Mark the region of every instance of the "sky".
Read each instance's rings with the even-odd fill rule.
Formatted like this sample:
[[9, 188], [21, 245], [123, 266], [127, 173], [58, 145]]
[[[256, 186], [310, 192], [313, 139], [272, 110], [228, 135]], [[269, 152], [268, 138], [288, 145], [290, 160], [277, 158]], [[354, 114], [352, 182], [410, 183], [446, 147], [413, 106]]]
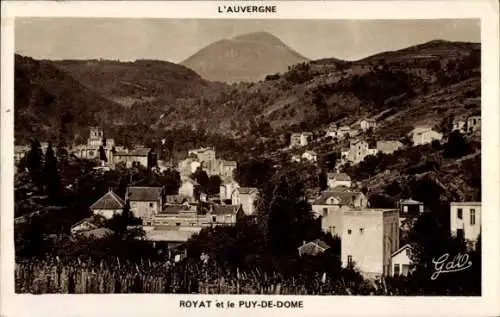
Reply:
[[99, 18], [17, 18], [15, 25], [15, 53], [39, 59], [117, 59], [123, 61], [141, 59], [156, 59], [179, 63], [195, 53], [200, 49], [220, 39], [227, 39], [250, 32], [266, 31], [280, 38], [283, 42], [302, 55], [310, 59], [328, 58], [333, 57], [348, 60], [355, 60], [384, 51], [395, 50], [437, 39], [455, 41], [480, 42], [480, 20], [305, 20], [223, 20], [165, 19]]

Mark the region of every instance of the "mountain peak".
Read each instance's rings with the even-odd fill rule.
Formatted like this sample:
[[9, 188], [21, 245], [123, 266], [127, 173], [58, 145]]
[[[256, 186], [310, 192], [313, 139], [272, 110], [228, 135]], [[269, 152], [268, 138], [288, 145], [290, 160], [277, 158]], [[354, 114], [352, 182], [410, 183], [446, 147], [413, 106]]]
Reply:
[[285, 45], [279, 38], [272, 34], [268, 32], [264, 31], [260, 31], [256, 32], [248, 33], [240, 35], [233, 37], [232, 41], [233, 40], [238, 41], [243, 41], [256, 42], [272, 44], [277, 45]]
[[231, 82], [263, 80], [266, 75], [287, 71], [289, 66], [306, 61], [307, 59], [286, 45], [278, 38], [272, 34], [263, 31], [239, 35], [230, 39], [219, 40], [205, 47], [181, 63], [183, 65], [192, 69], [206, 79], [213, 81]]

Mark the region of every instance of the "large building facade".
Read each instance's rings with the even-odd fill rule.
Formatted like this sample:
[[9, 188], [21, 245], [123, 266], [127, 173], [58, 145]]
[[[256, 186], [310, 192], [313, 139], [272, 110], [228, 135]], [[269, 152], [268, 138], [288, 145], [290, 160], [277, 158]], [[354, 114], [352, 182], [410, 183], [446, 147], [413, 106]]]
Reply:
[[481, 202], [452, 202], [450, 205], [450, 231], [452, 236], [463, 238], [464, 240], [472, 243], [476, 242], [481, 232]]
[[341, 236], [341, 257], [342, 265], [346, 267], [351, 265], [357, 268], [365, 277], [374, 278], [382, 276], [389, 276], [392, 274], [391, 261], [391, 256], [399, 247], [399, 212], [395, 209], [364, 209], [366, 210], [343, 211], [343, 226]]

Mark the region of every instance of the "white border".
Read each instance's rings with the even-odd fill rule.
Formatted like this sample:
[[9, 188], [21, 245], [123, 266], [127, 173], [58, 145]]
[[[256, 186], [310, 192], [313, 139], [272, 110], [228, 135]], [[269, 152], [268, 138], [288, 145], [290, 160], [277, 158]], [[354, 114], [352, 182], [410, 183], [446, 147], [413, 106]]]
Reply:
[[[244, 5], [278, 5], [277, 14], [217, 14], [217, 5], [242, 4], [242, 2], [173, 1], [163, 2], [30, 2], [2, 3], [1, 126], [1, 257], [2, 263], [0, 316], [22, 316], [26, 315], [47, 316], [89, 315], [102, 316], [157, 316], [175, 314], [217, 316], [230, 314], [303, 315], [323, 316], [328, 315], [448, 315], [452, 316], [479, 315], [500, 315], [499, 268], [499, 175], [499, 98], [499, 9], [497, 1], [470, 0], [466, 1], [345, 1], [319, 2], [303, 1], [281, 2], [261, 2], [245, 1]], [[230, 310], [208, 309], [178, 309], [179, 299], [244, 300], [268, 300], [271, 296], [181, 295], [13, 295], [14, 276], [13, 241], [13, 169], [8, 167], [13, 165], [13, 93], [14, 17], [104, 17], [222, 19], [406, 19], [481, 18], [482, 64], [482, 176], [483, 287], [482, 296], [474, 298], [458, 297], [420, 297], [272, 296], [272, 300], [285, 299], [303, 299], [305, 308], [290, 310], [268, 309], [234, 309]]]

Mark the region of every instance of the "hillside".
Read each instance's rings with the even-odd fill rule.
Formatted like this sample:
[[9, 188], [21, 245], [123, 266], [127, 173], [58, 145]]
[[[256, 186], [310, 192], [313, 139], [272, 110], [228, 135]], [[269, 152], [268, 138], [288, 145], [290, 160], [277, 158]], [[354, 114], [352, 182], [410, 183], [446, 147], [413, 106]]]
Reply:
[[[437, 41], [398, 51], [379, 54], [374, 57], [355, 62], [347, 62], [331, 59], [298, 64], [282, 75], [267, 76], [266, 80], [255, 83], [243, 83], [235, 84], [219, 94], [199, 100], [189, 100], [166, 112], [164, 122], [168, 125], [175, 125], [181, 122], [215, 131], [226, 133], [230, 131], [250, 132], [252, 126], [269, 125], [277, 132], [304, 129], [315, 130], [331, 122], [352, 125], [365, 116], [381, 116], [381, 130], [394, 136], [400, 136], [414, 124], [427, 123], [431, 125], [444, 116], [480, 111], [480, 44]], [[418, 51], [424, 52], [417, 59]]]
[[139, 60], [132, 62], [124, 62], [105, 60], [62, 60], [53, 62], [56, 67], [68, 73], [85, 86], [95, 92], [113, 101], [126, 106], [138, 105], [148, 103], [159, 104], [170, 103], [179, 98], [196, 97], [212, 84], [204, 80], [192, 70], [180, 65], [164, 61], [146, 60]]
[[211, 44], [205, 47], [181, 63], [181, 64], [190, 68], [208, 80], [232, 83], [242, 81], [251, 82], [261, 80], [268, 74], [286, 72], [289, 66], [302, 62], [307, 61], [307, 59], [296, 52], [282, 42], [274, 36], [266, 32], [258, 32], [238, 36], [231, 39], [224, 39]]
[[24, 142], [35, 135], [43, 140], [51, 139], [55, 141], [63, 134], [67, 141], [72, 141], [73, 137], [86, 136], [88, 125], [119, 125], [124, 123], [125, 113], [120, 105], [109, 100], [90, 90], [65, 72], [58, 69], [51, 62], [35, 60], [31, 58], [15, 55], [15, 134], [16, 142]]
[[[356, 62], [347, 62], [332, 58], [296, 64], [283, 74], [275, 74], [270, 70], [264, 80], [253, 83], [235, 83], [230, 85], [206, 81], [186, 67], [159, 61], [140, 61], [129, 63], [110, 61], [38, 61], [20, 57], [16, 57], [16, 115], [16, 137], [36, 133], [42, 139], [55, 135], [60, 128], [60, 116], [67, 113], [71, 120], [63, 120], [81, 128], [71, 128], [79, 134], [82, 126], [101, 123], [114, 137], [133, 142], [163, 138], [166, 130], [186, 127], [234, 138], [236, 142], [249, 142], [258, 137], [271, 140], [290, 132], [302, 130], [321, 130], [331, 123], [353, 125], [365, 117], [375, 117], [380, 122], [376, 134], [385, 138], [400, 138], [416, 124], [437, 125], [446, 116], [466, 115], [480, 112], [480, 44], [433, 41], [398, 51], [383, 53]], [[280, 41], [270, 36], [267, 41], [275, 45]], [[250, 44], [260, 34], [249, 36]], [[103, 112], [109, 117], [95, 116]], [[36, 102], [31, 102], [28, 96], [32, 96]], [[53, 104], [51, 98], [59, 101]]]

